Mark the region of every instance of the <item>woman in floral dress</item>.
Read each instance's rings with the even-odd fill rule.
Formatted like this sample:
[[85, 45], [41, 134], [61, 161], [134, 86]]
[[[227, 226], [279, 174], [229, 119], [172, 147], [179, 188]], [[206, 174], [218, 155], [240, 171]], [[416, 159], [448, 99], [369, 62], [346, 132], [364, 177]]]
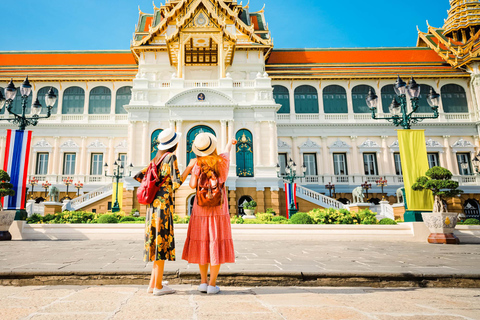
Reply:
[[[173, 218], [174, 210], [174, 192], [179, 188], [191, 171], [196, 161], [194, 158], [181, 176], [179, 170], [175, 153], [181, 134], [169, 129], [165, 129], [158, 137], [159, 142], [157, 154], [153, 161], [157, 165], [159, 180], [164, 181], [156, 195], [154, 201], [147, 208], [147, 212], [145, 230], [144, 262], [154, 261], [149, 287], [147, 292], [156, 295], [162, 295], [176, 292], [162, 283], [165, 260], [175, 261], [175, 248]], [[142, 180], [147, 168], [146, 168], [134, 177], [139, 181]]]

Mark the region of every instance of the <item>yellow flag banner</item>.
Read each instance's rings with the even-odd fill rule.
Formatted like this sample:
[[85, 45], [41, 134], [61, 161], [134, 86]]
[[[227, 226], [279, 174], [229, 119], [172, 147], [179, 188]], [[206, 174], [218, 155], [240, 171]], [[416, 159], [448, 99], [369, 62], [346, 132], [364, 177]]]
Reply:
[[424, 130], [398, 130], [398, 138], [401, 161], [407, 205], [409, 211], [421, 211], [425, 212], [432, 211], [433, 207], [433, 197], [431, 191], [413, 191], [411, 187], [419, 177], [424, 176], [429, 169], [426, 146]]
[[[122, 209], [123, 197], [123, 183], [119, 183], [118, 186], [118, 199], [120, 210]], [[116, 200], [116, 183], [113, 183], [112, 201], [112, 207], [115, 202]]]

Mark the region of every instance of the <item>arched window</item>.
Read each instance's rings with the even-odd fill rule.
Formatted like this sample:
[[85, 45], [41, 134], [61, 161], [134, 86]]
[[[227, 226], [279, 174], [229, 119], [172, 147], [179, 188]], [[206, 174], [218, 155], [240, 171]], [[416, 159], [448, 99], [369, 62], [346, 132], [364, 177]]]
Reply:
[[42, 114], [46, 114], [47, 112], [47, 106], [45, 102], [45, 97], [50, 89], [52, 88], [54, 92], [57, 97], [57, 100], [54, 105], [51, 112], [52, 114], [56, 114], [57, 113], [58, 105], [58, 101], [59, 93], [57, 89], [53, 87], [44, 87], [40, 89], [37, 94], [37, 97], [42, 106], [42, 110], [41, 112]]
[[64, 91], [63, 96], [62, 114], [83, 114], [85, 105], [84, 103], [85, 99], [85, 92], [83, 88], [77, 87], [69, 87]]
[[337, 85], [331, 85], [323, 88], [323, 95], [324, 111], [326, 114], [337, 113], [348, 113], [348, 107], [346, 90], [342, 87]]
[[273, 88], [273, 97], [275, 101], [277, 104], [281, 104], [283, 106], [276, 112], [282, 114], [286, 114], [290, 113], [290, 107], [289, 92], [287, 88], [283, 86], [278, 85], [274, 85]]
[[132, 92], [131, 94], [132, 87], [128, 86], [126, 86], [118, 89], [116, 93], [116, 104], [115, 113], [118, 114], [127, 114], [127, 112], [124, 108], [124, 105], [128, 105], [131, 99]]
[[159, 134], [164, 130], [162, 129], [158, 129], [154, 131], [151, 136], [151, 159], [152, 161], [155, 157], [158, 151], [158, 142], [159, 144], [158, 138]]
[[236, 135], [236, 139], [238, 142], [236, 148], [236, 153], [237, 175], [239, 177], [254, 177], [254, 172], [253, 149], [253, 138], [252, 134], [249, 130], [243, 129], [238, 131]]
[[366, 103], [366, 99], [370, 89], [371, 89], [374, 94], [375, 90], [370, 86], [366, 85], [357, 85], [359, 86], [355, 86], [352, 90], [352, 95], [353, 109], [354, 113], [369, 113], [371, 112]]
[[319, 111], [317, 90], [313, 87], [308, 85], [304, 85], [296, 88], [294, 92], [295, 94], [295, 112], [301, 114], [309, 113], [308, 114], [314, 113], [318, 113]]
[[389, 107], [391, 104], [393, 100], [397, 96], [394, 90], [394, 85], [387, 85], [381, 88], [381, 97], [382, 107], [383, 113], [390, 113]]
[[419, 102], [419, 106], [416, 112], [417, 113], [433, 113], [433, 109], [430, 106], [427, 101], [427, 95], [429, 94], [432, 87], [430, 85], [420, 84], [420, 91]]
[[[17, 88], [17, 92], [15, 97], [12, 103], [12, 111], [17, 114], [22, 114], [22, 98], [20, 90], [20, 88]], [[33, 91], [28, 98], [27, 101], [26, 109], [25, 113], [28, 114], [32, 111], [31, 110]]]
[[110, 114], [111, 108], [111, 90], [106, 87], [95, 87], [90, 91], [89, 104], [89, 114]]
[[190, 129], [187, 135], [187, 165], [190, 161], [190, 160], [195, 158], [197, 156], [193, 153], [192, 149], [192, 146], [195, 139], [198, 134], [206, 132], [211, 134], [216, 135], [214, 131], [214, 130], [209, 127], [201, 125], [200, 126], [192, 127], [194, 128]]
[[253, 201], [253, 198], [250, 196], [247, 195], [240, 197], [238, 204], [238, 216], [241, 216], [245, 215], [244, 208], [243, 208], [246, 203]]
[[441, 87], [441, 92], [443, 108], [445, 113], [468, 113], [468, 105], [465, 90], [461, 86], [454, 84], [448, 84]]

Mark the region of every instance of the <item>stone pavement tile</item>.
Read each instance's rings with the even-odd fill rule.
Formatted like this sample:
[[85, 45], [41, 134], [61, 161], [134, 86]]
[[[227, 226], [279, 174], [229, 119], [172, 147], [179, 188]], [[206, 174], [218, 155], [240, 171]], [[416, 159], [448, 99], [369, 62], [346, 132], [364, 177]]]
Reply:
[[278, 310], [286, 320], [296, 320], [300, 319], [305, 320], [320, 320], [318, 319], [327, 320], [341, 320], [339, 319], [345, 320], [349, 319], [354, 320], [366, 320], [375, 319], [373, 317], [351, 309], [339, 307], [279, 307]]
[[[471, 320], [462, 316], [446, 315], [433, 314], [429, 315], [416, 315], [418, 314], [412, 315], [403, 315], [385, 314], [381, 315], [379, 314], [375, 314], [376, 319], [381, 320]], [[475, 320], [479, 318], [471, 318]]]
[[73, 313], [51, 314], [44, 314], [38, 313], [40, 314], [36, 314], [29, 318], [29, 320], [106, 320], [110, 318], [111, 314], [105, 313]]
[[69, 296], [66, 300], [71, 301], [93, 301], [97, 300], [108, 301], [120, 301], [125, 299], [127, 294], [115, 292], [107, 292], [91, 291], [83, 290]]
[[73, 313], [85, 311], [99, 313], [113, 312], [121, 306], [121, 301], [97, 300], [91, 301], [62, 301], [53, 303], [42, 309], [42, 312], [49, 313]]
[[6, 298], [1, 298], [0, 301], [0, 307], [15, 308], [26, 308], [30, 307], [39, 308], [47, 305], [57, 300], [57, 298], [43, 298], [39, 297], [31, 298], [22, 297], [20, 298], [12, 297], [8, 297]]
[[217, 312], [211, 313], [203, 313], [201, 312], [197, 314], [197, 320], [278, 320], [284, 320], [285, 318], [278, 314], [272, 312], [266, 313], [252, 313], [248, 312], [240, 313], [221, 313]]
[[265, 303], [274, 307], [283, 306], [340, 306], [341, 304], [332, 299], [328, 296], [308, 292], [302, 289], [294, 288], [281, 288], [279, 287], [275, 288], [272, 287], [268, 288], [255, 288], [256, 298]]
[[0, 319], [5, 320], [13, 320], [20, 319], [27, 316], [32, 313], [37, 309], [33, 307], [16, 308], [18, 307], [6, 308], [0, 305]]
[[130, 307], [131, 308], [125, 307], [113, 316], [112, 320], [151, 320], [155, 319], [182, 320], [192, 319], [194, 315], [194, 308], [187, 306], [188, 307], [183, 306], [175, 305], [177, 304], [166, 306], [155, 306], [153, 303], [154, 308], [145, 308], [140, 306]]

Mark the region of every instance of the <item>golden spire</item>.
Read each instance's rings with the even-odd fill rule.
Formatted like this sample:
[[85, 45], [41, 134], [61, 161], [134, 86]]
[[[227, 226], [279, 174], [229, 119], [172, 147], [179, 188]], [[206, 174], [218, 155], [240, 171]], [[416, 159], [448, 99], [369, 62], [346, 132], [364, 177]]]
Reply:
[[462, 0], [450, 0], [451, 9], [448, 12], [448, 17], [445, 21], [443, 29], [444, 29], [444, 35], [455, 40], [466, 42], [471, 38], [470, 34], [475, 33], [480, 29], [480, 1]]

